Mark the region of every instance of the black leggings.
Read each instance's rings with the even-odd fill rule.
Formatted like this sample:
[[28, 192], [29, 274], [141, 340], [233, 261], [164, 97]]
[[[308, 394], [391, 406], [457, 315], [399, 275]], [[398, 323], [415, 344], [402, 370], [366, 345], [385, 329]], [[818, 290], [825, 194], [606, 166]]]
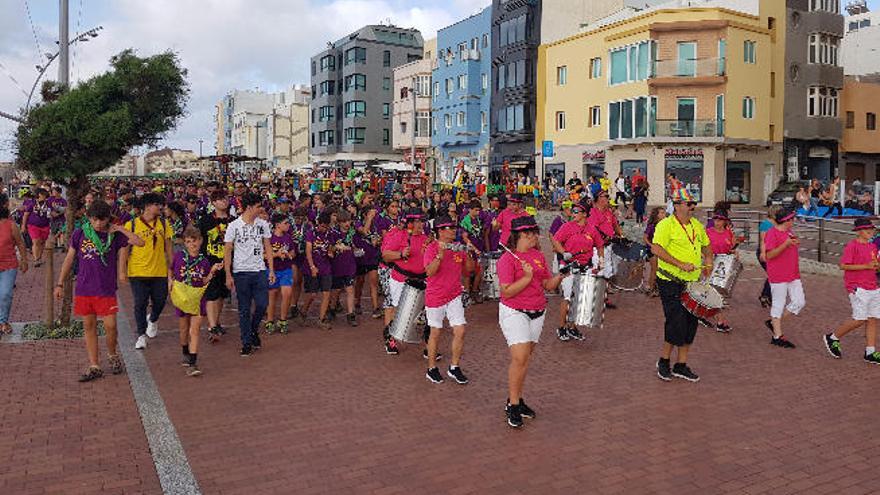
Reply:
[[828, 216], [832, 214], [835, 210], [837, 211], [839, 216], [843, 216], [843, 211], [841, 203], [837, 202], [834, 203], [828, 207], [828, 209], [823, 216], [823, 218]]

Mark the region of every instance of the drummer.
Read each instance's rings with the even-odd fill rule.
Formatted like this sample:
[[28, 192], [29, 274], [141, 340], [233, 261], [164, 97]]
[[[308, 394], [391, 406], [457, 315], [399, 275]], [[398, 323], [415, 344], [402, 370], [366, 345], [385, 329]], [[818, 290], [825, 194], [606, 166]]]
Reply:
[[[714, 256], [735, 254], [736, 246], [737, 245], [727, 212], [723, 209], [716, 209], [712, 215], [713, 225], [706, 232], [710, 242], [710, 247]], [[714, 326], [718, 332], [727, 333], [731, 331], [731, 327], [724, 316], [722, 310], [716, 316], [714, 325], [710, 322], [706, 322], [707, 326]]]
[[[590, 211], [588, 221], [589, 226], [597, 232], [601, 238], [601, 245], [609, 245], [614, 239], [622, 239], [624, 235], [614, 212], [610, 206], [610, 200], [608, 191], [603, 190], [599, 190], [596, 195], [594, 207]], [[598, 275], [605, 278], [611, 278], [615, 273], [615, 268], [611, 258], [612, 249], [604, 250], [604, 268]], [[610, 300], [610, 298], [606, 297], [605, 306], [609, 309], [615, 309], [616, 307]], [[595, 259], [594, 262], [595, 267], [599, 265], [599, 253], [598, 248], [594, 250]]]
[[512, 221], [517, 218], [529, 216], [523, 209], [523, 199], [521, 195], [515, 193], [508, 196], [508, 206], [498, 214], [497, 218], [492, 221], [492, 230], [500, 230], [500, 243], [506, 245], [510, 236]]
[[395, 339], [390, 336], [390, 325], [394, 318], [403, 288], [408, 279], [425, 279], [424, 254], [425, 248], [429, 241], [429, 237], [425, 235], [423, 214], [420, 209], [411, 209], [403, 216], [404, 224], [391, 229], [383, 238], [382, 249], [382, 258], [391, 269], [389, 284], [389, 291], [386, 297], [384, 340], [386, 353], [394, 355], [399, 353], [398, 345]]
[[465, 292], [470, 294], [470, 299], [473, 303], [480, 304], [483, 300], [481, 288], [483, 273], [479, 263], [479, 257], [485, 250], [484, 225], [482, 221], [482, 205], [479, 199], [472, 199], [468, 206], [468, 214], [464, 216], [460, 223], [462, 234], [462, 239], [469, 248], [469, 256], [465, 263], [463, 283]]
[[[563, 257], [560, 265], [573, 264], [585, 267], [593, 265], [593, 255], [594, 249], [598, 250], [598, 267], [601, 269], [604, 258], [604, 248], [600, 236], [588, 222], [586, 208], [579, 204], [571, 206], [572, 220], [563, 224], [551, 239], [554, 251]], [[560, 326], [557, 330], [557, 337], [562, 341], [573, 340], [582, 340], [586, 339], [573, 323], [568, 321], [568, 310], [572, 294], [573, 278], [569, 277], [562, 281], [561, 285], [563, 297], [560, 303]]]
[[509, 393], [506, 408], [508, 425], [517, 429], [523, 425], [523, 418], [535, 418], [535, 412], [523, 401], [522, 392], [526, 375], [531, 358], [542, 331], [547, 301], [544, 291], [553, 291], [559, 286], [564, 275], [551, 276], [544, 254], [538, 249], [539, 237], [539, 227], [532, 216], [514, 219], [511, 226], [511, 236], [507, 245], [510, 250], [501, 256], [497, 264], [497, 272], [501, 290], [501, 300], [499, 304], [499, 324], [510, 350], [511, 360], [508, 371], [508, 383]]
[[[658, 258], [657, 283], [665, 316], [664, 341], [661, 356], [657, 363], [657, 375], [661, 380], [670, 381], [672, 376], [696, 383], [700, 378], [687, 365], [688, 354], [696, 334], [698, 320], [681, 304], [681, 296], [688, 283], [697, 281], [700, 277], [701, 267], [704, 275], [708, 276], [711, 269], [713, 257], [704, 226], [692, 216], [697, 203], [685, 188], [676, 189], [673, 199], [673, 215], [666, 217], [657, 224], [652, 242], [652, 251]], [[678, 348], [678, 361], [671, 369], [670, 361], [673, 348]]]
[[423, 258], [426, 276], [425, 309], [430, 332], [427, 347], [427, 365], [426, 378], [433, 383], [441, 383], [445, 380], [436, 365], [436, 353], [440, 334], [443, 329], [444, 318], [448, 320], [453, 331], [452, 356], [447, 375], [459, 384], [468, 384], [468, 379], [461, 370], [459, 366], [463, 345], [466, 324], [462, 294], [461, 277], [467, 254], [463, 249], [451, 250], [453, 246], [463, 247], [463, 244], [454, 244], [457, 226], [455, 221], [447, 216], [441, 216], [434, 220], [434, 229], [439, 240], [430, 244], [425, 251]]

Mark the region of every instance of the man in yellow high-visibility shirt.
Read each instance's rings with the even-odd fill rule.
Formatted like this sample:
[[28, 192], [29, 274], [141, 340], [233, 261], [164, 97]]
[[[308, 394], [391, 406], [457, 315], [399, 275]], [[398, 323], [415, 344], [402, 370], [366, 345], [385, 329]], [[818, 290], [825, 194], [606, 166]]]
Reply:
[[[674, 377], [696, 382], [700, 378], [687, 365], [688, 351], [695, 338], [698, 321], [681, 303], [682, 292], [686, 290], [688, 283], [699, 280], [701, 271], [708, 276], [713, 263], [713, 254], [710, 248], [710, 243], [704, 227], [692, 214], [698, 202], [683, 188], [678, 190], [673, 198], [674, 214], [662, 220], [657, 224], [652, 243], [652, 251], [658, 258], [657, 282], [665, 317], [664, 342], [661, 356], [657, 363], [657, 373], [660, 380], [669, 381]], [[677, 363], [670, 370], [670, 358], [674, 347], [678, 349]]]
[[[159, 215], [165, 202], [163, 197], [156, 193], [149, 193], [142, 196], [141, 201], [143, 205], [142, 214], [126, 223], [125, 228], [136, 234], [146, 242], [143, 247], [131, 246], [124, 255], [125, 271], [130, 282], [133, 299], [133, 313], [138, 336], [135, 349], [144, 349], [147, 345], [147, 337], [156, 338], [158, 331], [157, 322], [167, 300], [169, 283], [169, 271], [173, 258], [172, 244], [173, 230]], [[147, 306], [149, 302], [151, 308], [149, 318], [147, 316]]]

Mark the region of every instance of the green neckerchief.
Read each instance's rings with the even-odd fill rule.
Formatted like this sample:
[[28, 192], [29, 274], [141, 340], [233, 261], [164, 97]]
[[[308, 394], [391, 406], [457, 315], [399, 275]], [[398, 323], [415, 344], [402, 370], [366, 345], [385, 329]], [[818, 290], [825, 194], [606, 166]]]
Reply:
[[478, 216], [477, 220], [472, 220], [470, 215], [466, 215], [461, 222], [461, 226], [471, 235], [479, 236], [482, 231], [482, 224]]
[[351, 246], [352, 244], [352, 240], [355, 234], [356, 234], [356, 231], [353, 227], [349, 227], [349, 228], [346, 233], [344, 241], [345, 244]]
[[112, 232], [108, 233], [106, 244], [102, 241], [97, 233], [91, 225], [90, 222], [85, 222], [82, 228], [85, 237], [93, 243], [103, 265], [107, 267], [107, 262], [105, 256], [109, 251], [114, 239], [114, 233]]

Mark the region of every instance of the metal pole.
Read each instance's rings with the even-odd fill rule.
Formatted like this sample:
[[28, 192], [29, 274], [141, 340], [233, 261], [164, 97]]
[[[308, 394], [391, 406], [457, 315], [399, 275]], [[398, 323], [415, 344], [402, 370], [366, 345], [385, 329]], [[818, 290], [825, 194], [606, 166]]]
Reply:
[[874, 215], [876, 216], [880, 215], [880, 181], [875, 181], [874, 196]]
[[64, 86], [69, 86], [69, 0], [59, 0], [60, 5], [59, 34], [59, 83]]
[[202, 153], [202, 148], [203, 140], [201, 139], [199, 139], [199, 156], [200, 158], [203, 156]]
[[412, 88], [411, 88], [413, 100], [413, 118], [412, 135], [411, 158], [411, 164], [415, 169], [416, 157], [416, 129], [418, 124], [417, 111], [417, 95], [416, 84], [417, 78], [414, 76], [412, 79]]

